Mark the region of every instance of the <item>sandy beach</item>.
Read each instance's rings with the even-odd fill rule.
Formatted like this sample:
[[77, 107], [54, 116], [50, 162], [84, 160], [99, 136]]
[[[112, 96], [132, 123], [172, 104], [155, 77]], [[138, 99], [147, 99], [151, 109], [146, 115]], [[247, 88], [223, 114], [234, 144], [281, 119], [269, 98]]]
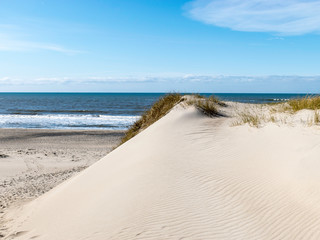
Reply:
[[[209, 118], [194, 107], [180, 104], [164, 117], [136, 136], [79, 174], [56, 187], [35, 200], [20, 206], [6, 213], [3, 231], [6, 235], [5, 239], [66, 239], [70, 240], [87, 239], [93, 240], [108, 239], [281, 239], [320, 239], [320, 233], [320, 179], [319, 175], [320, 133], [319, 127], [306, 124], [310, 110], [295, 115], [284, 113], [277, 113], [273, 116], [272, 106], [257, 106], [246, 104], [230, 104], [220, 109], [224, 116]], [[258, 127], [253, 127], [248, 124], [240, 124], [237, 115], [241, 109], [260, 112], [272, 116], [275, 121], [262, 120]]]
[[118, 143], [124, 132], [119, 131], [58, 130], [27, 129], [0, 129], [0, 207], [2, 214], [7, 208], [27, 202], [46, 192], [60, 183], [94, 163], [113, 149]]
[[65, 1], [0, 1], [0, 240], [320, 240], [320, 0], [288, 0], [280, 1], [258, 0], [203, 0]]

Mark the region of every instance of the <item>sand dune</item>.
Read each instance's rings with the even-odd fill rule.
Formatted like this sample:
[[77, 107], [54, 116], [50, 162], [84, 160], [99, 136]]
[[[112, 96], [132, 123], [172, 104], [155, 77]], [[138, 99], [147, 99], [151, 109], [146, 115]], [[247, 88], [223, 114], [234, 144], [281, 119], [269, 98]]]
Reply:
[[3, 215], [15, 206], [19, 206], [34, 199], [53, 188], [72, 176], [75, 175], [100, 159], [118, 145], [120, 140], [123, 135], [123, 131], [114, 131], [102, 130], [98, 131], [80, 130], [60, 130], [38, 129], [0, 129], [0, 237], [2, 234], [2, 223]]
[[[229, 117], [211, 118], [205, 117], [193, 107], [184, 108], [178, 105], [174, 110], [134, 138], [130, 140], [93, 165], [34, 201], [7, 215], [7, 224], [9, 235], [6, 239], [64, 239], [73, 240], [88, 239], [92, 240], [111, 239], [131, 240], [136, 239], [315, 239], [320, 239], [320, 131], [312, 127], [268, 124], [261, 128], [252, 128], [247, 125], [231, 127], [233, 118]], [[224, 111], [232, 111], [232, 107]]]

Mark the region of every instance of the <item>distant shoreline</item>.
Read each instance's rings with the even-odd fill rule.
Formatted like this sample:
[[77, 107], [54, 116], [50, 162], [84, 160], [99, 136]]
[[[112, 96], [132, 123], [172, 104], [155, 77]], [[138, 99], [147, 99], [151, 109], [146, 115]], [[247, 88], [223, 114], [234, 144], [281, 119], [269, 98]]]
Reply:
[[[47, 132], [77, 132], [82, 133], [93, 132], [117, 132], [122, 133], [126, 131], [127, 130], [117, 129], [113, 129], [115, 130], [109, 129], [80, 129], [82, 128], [76, 129], [66, 129], [68, 128], [63, 129], [59, 129], [41, 128], [24, 128], [20, 127], [22, 128], [0, 128], [0, 132], [3, 131], [28, 131], [32, 132], [37, 131], [42, 132], [40, 131]], [[0, 138], [1, 140], [1, 136]]]
[[[0, 128], [39, 129], [61, 129], [84, 130], [125, 130], [129, 127], [165, 93], [0, 93]], [[258, 104], [281, 102], [294, 98], [307, 96], [303, 94], [261, 94], [251, 93], [247, 94], [241, 93], [213, 93], [222, 101], [230, 101], [234, 102]], [[205, 96], [209, 96], [213, 94], [201, 93]]]
[[[320, 194], [313, 189], [319, 189], [319, 126], [320, 118], [317, 110], [309, 109], [317, 100], [309, 101], [309, 105], [293, 113], [295, 104], [259, 105], [227, 102], [227, 106], [211, 98], [206, 99], [198, 96], [186, 98], [158, 120], [133, 137], [104, 158], [99, 159], [119, 143], [121, 133], [110, 131], [5, 130], [0, 132], [0, 140], [5, 149], [1, 169], [6, 174], [5, 167], [15, 170], [24, 165], [27, 171], [2, 183], [4, 190], [0, 189], [0, 202], [4, 207], [0, 222], [6, 226], [0, 232], [4, 236], [15, 237], [22, 232], [18, 239], [29, 239], [35, 236], [47, 239], [130, 239], [139, 238], [140, 234], [152, 233], [152, 239], [179, 239], [190, 235], [195, 239], [230, 239], [230, 232], [235, 233], [235, 239], [272, 239], [279, 236], [305, 236], [305, 228], [313, 235], [319, 232], [319, 210], [315, 203], [319, 202]], [[210, 102], [215, 104], [216, 114], [208, 115], [208, 110], [215, 110]], [[59, 166], [57, 173], [50, 171], [51, 166]], [[156, 104], [155, 110], [166, 109]], [[286, 110], [285, 105], [290, 105], [292, 111]], [[40, 195], [36, 200], [24, 204]], [[61, 184], [48, 192], [51, 187]], [[63, 181], [73, 176], [71, 180]], [[315, 224], [310, 224], [315, 218]]]
[[[0, 90], [0, 94], [50, 94], [165, 94], [169, 92], [1, 92]], [[318, 92], [307, 92], [309, 93], [303, 92], [299, 93], [299, 92], [253, 92], [199, 92], [196, 93], [203, 94], [288, 94], [307, 95], [319, 95], [320, 93]], [[194, 92], [179, 92], [177, 93], [186, 94], [191, 94]]]

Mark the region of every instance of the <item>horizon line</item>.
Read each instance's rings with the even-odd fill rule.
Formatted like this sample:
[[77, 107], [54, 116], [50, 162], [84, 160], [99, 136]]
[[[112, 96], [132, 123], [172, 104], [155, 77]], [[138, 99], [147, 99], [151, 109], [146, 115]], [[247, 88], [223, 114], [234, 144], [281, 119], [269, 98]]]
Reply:
[[301, 94], [305, 95], [312, 94], [320, 94], [320, 92], [195, 92], [182, 92], [176, 91], [156, 92], [122, 92], [118, 91], [110, 92], [50, 92], [42, 91], [44, 92], [38, 91], [34, 91], [36, 92], [27, 91], [11, 92], [7, 91], [9, 92], [0, 92], [0, 94], [9, 93], [30, 93], [37, 94], [37, 93], [41, 94], [45, 93], [50, 94], [119, 94], [123, 93], [124, 94], [128, 93], [137, 94], [141, 93], [160, 94], [176, 93], [187, 94], [192, 94], [196, 93], [203, 94]]

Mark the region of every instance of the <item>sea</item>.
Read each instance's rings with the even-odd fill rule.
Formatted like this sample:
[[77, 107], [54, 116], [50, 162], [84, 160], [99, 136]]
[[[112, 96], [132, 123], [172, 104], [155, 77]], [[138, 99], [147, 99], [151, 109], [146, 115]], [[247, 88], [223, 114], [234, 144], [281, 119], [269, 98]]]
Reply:
[[[0, 128], [22, 128], [45, 129], [91, 129], [124, 130], [131, 126], [141, 115], [145, 111], [156, 101], [165, 94], [163, 93], [0, 93]], [[207, 96], [214, 95], [224, 101], [233, 101], [247, 103], [269, 103], [283, 101], [294, 98], [300, 98], [306, 96], [306, 94], [274, 94], [236, 93], [203, 93], [202, 95]]]

